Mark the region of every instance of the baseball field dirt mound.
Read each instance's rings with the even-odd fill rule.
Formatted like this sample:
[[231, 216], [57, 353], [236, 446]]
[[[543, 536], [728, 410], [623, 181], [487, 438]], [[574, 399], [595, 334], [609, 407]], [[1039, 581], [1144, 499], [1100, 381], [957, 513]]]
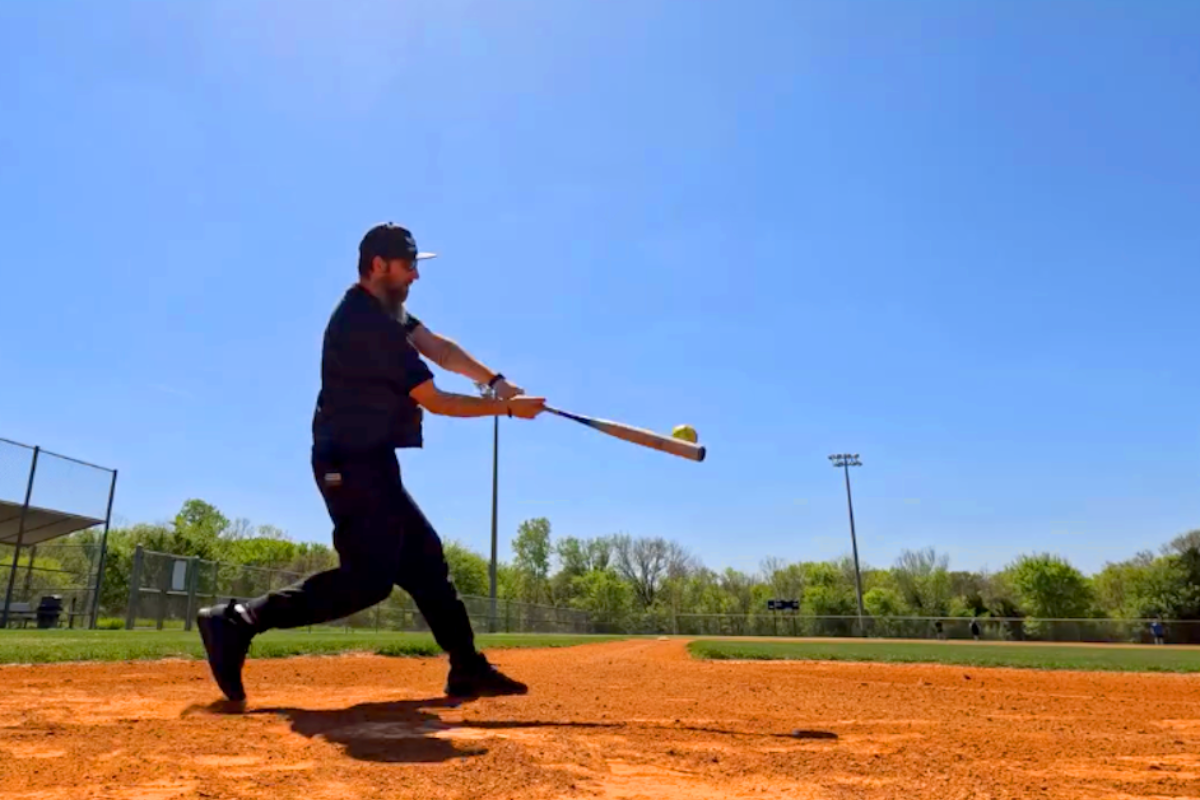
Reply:
[[196, 660], [0, 667], [0, 797], [30, 800], [224, 798], [498, 798], [905, 798], [1200, 798], [1200, 678], [1179, 675], [983, 669], [942, 666], [829, 663], [728, 663], [691, 660], [682, 641], [635, 640], [550, 650], [505, 650], [491, 654], [503, 668], [532, 686], [529, 696], [451, 704], [442, 695], [445, 660], [352, 655], [250, 661], [245, 672], [249, 701], [243, 713], [225, 713], [204, 664]]

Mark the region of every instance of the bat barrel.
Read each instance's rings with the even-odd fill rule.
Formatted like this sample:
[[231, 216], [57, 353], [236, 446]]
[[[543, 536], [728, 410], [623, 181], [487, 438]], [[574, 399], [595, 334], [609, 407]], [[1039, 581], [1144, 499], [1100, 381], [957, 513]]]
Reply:
[[706, 448], [701, 445], [621, 423], [571, 413], [546, 405], [545, 410], [588, 426], [608, 435], [636, 444], [699, 462], [705, 461]]

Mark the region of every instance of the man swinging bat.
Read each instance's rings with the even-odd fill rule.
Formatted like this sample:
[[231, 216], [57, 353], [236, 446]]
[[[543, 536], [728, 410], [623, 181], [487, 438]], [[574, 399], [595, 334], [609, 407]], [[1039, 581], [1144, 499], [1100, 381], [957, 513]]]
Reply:
[[[445, 693], [458, 698], [526, 693], [526, 685], [499, 672], [476, 648], [468, 614], [451, 581], [440, 538], [403, 486], [395, 449], [422, 447], [422, 409], [452, 417], [512, 416], [531, 420], [544, 410], [545, 398], [524, 396], [524, 390], [478, 362], [456, 343], [429, 330], [403, 306], [413, 282], [419, 278], [418, 262], [436, 256], [418, 251], [410, 231], [389, 223], [370, 228], [359, 245], [358, 282], [348, 289], [330, 318], [324, 334], [320, 388], [313, 417], [311, 466], [333, 524], [333, 545], [339, 557], [339, 567], [313, 575], [296, 584], [241, 603], [220, 604], [199, 611], [197, 621], [211, 671], [221, 691], [233, 702], [246, 699], [241, 671], [253, 636], [273, 628], [296, 628], [343, 618], [387, 599], [396, 584], [410, 594], [451, 663]], [[421, 356], [493, 390], [488, 398], [440, 391]]]

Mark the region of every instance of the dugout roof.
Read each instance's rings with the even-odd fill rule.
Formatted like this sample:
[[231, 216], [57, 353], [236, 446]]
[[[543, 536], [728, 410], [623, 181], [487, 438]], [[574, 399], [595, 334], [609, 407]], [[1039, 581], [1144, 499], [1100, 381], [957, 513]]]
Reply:
[[[31, 505], [26, 512], [22, 546], [35, 545], [101, 524], [104, 520], [36, 507]], [[15, 545], [17, 541], [23, 505], [0, 500], [0, 544]]]

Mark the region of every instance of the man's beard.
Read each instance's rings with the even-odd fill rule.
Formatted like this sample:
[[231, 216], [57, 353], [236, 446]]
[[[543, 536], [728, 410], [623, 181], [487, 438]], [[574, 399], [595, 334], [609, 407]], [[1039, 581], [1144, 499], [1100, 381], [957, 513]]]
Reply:
[[401, 313], [404, 303], [408, 296], [409, 290], [406, 284], [401, 286], [391, 287], [387, 288], [385, 292], [386, 298], [385, 303], [391, 316], [397, 316]]

